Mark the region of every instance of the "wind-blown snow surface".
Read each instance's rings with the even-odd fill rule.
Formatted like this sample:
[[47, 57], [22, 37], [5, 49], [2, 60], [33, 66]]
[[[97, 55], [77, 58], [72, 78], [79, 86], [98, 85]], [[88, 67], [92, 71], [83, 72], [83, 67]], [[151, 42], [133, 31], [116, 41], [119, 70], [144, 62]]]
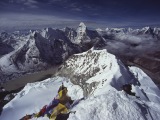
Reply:
[[[110, 54], [105, 50], [98, 51], [90, 50], [89, 53], [85, 52], [81, 54], [76, 54], [77, 58], [73, 63], [72, 61], [72, 66], [70, 66], [70, 70], [75, 69], [75, 72], [71, 73], [74, 75], [88, 74], [84, 68], [87, 68], [89, 71], [95, 67], [100, 69], [83, 82], [83, 84], [91, 84], [96, 81], [97, 83], [87, 95], [85, 100], [83, 100], [71, 110], [76, 110], [76, 114], [70, 114], [69, 120], [158, 120], [160, 117], [160, 100], [159, 96], [160, 92], [156, 85], [150, 79], [141, 69], [134, 67], [127, 69], [114, 55]], [[71, 81], [73, 82], [72, 78], [70, 79], [63, 77], [56, 77], [45, 80], [41, 82], [32, 83], [28, 83], [22, 91], [18, 93], [16, 97], [12, 101], [5, 105], [0, 119], [5, 120], [17, 120], [23, 116], [34, 112], [38, 112], [43, 105], [48, 104], [56, 95], [59, 87], [62, 81], [64, 82], [64, 85], [68, 87], [68, 93], [73, 100], [80, 98], [84, 96], [84, 87], [83, 89], [78, 85], [74, 85]], [[133, 83], [133, 91], [135, 91], [137, 96], [140, 96], [140, 99], [133, 96], [128, 95], [120, 89], [120, 86], [125, 83]], [[80, 68], [82, 61], [85, 62], [90, 60], [92, 64], [83, 64], [84, 66]], [[71, 61], [76, 56], [74, 56], [66, 62], [70, 65]], [[37, 118], [40, 120], [49, 120], [45, 117], [43, 118]], [[66, 70], [66, 66], [61, 68]], [[84, 61], [84, 58], [88, 60]], [[93, 64], [92, 62], [96, 60]], [[79, 81], [79, 79], [76, 80]]]

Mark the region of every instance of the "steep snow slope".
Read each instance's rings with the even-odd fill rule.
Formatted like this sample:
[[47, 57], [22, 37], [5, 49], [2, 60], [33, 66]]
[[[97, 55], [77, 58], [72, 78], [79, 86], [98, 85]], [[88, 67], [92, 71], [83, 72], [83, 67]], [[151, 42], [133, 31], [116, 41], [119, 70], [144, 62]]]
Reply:
[[32, 38], [28, 38], [28, 39], [25, 44], [24, 44], [20, 47], [17, 49], [16, 49], [8, 54], [0, 58], [0, 69], [1, 69], [3, 74], [0, 75], [0, 79], [1, 81], [5, 81], [13, 79], [13, 78], [23, 74], [24, 73], [31, 71], [36, 71], [40, 70], [46, 66], [47, 66], [46, 63], [40, 60], [39, 51], [35, 45], [35, 40], [31, 37]]
[[[4, 106], [4, 109], [0, 118], [0, 119], [7, 120], [12, 118], [12, 120], [16, 120], [28, 113], [38, 112], [40, 108], [44, 105], [49, 103], [53, 98], [56, 94], [59, 86], [63, 80], [65, 86], [67, 86], [69, 90], [69, 94], [72, 99], [77, 99], [85, 96], [86, 99], [82, 101], [76, 106], [72, 109], [77, 112], [74, 114], [70, 114], [69, 120], [124, 120], [158, 120], [160, 117], [160, 106], [159, 97], [160, 91], [145, 73], [141, 70], [139, 68], [131, 67], [130, 70], [123, 65], [115, 56], [109, 53], [105, 50], [100, 51], [91, 49], [89, 51], [79, 54], [74, 55], [67, 60], [58, 72], [57, 75], [64, 76], [66, 77], [57, 77], [45, 80], [45, 81], [29, 84], [20, 92], [17, 95], [11, 102]], [[121, 91], [121, 86], [126, 83], [133, 83], [133, 91], [135, 91], [137, 96], [141, 96], [139, 99], [133, 96], [128, 95], [123, 91]], [[48, 118], [39, 118], [39, 120], [48, 120]]]
[[[134, 67], [130, 67], [130, 70], [134, 75], [138, 81], [140, 85], [139, 86], [135, 86], [135, 88], [134, 88], [137, 94], [137, 95], [142, 96], [142, 93], [146, 93], [143, 95], [143, 99], [149, 101], [155, 102], [156, 103], [160, 103], [160, 90], [159, 92], [158, 88], [151, 79], [151, 78], [146, 75], [140, 68]], [[142, 97], [141, 98], [142, 100]]]

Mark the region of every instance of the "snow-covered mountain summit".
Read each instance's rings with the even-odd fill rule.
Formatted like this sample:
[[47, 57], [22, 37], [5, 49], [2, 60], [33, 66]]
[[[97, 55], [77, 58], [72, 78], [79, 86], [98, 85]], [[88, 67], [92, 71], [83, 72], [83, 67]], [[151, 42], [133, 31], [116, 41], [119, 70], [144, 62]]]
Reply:
[[102, 39], [96, 30], [92, 30], [88, 29], [86, 25], [82, 22], [81, 22], [78, 27], [75, 31], [71, 31], [70, 37], [71, 39], [72, 37], [71, 42], [79, 45], [89, 49], [98, 41]]
[[[89, 94], [94, 91], [97, 91], [94, 89], [98, 88], [102, 88], [105, 84], [108, 85], [108, 84], [113, 87], [117, 90], [121, 90], [121, 86], [126, 83], [131, 83], [138, 86], [139, 85], [140, 85], [139, 79], [138, 81], [135, 75], [135, 78], [134, 76], [129, 70], [129, 69], [124, 66], [122, 62], [113, 55], [109, 53], [105, 50], [95, 50], [91, 49], [86, 52], [72, 55], [61, 67], [61, 68], [57, 74], [57, 75], [64, 76], [70, 78], [72, 82], [79, 85], [83, 88], [84, 88], [86, 93], [84, 93], [85, 95]], [[146, 77], [148, 81], [151, 81], [153, 85], [154, 84], [152, 80], [148, 77]], [[155, 85], [154, 87], [157, 89], [158, 89]], [[134, 73], [134, 69], [132, 72]], [[146, 76], [144, 72], [143, 74]], [[141, 80], [143, 79], [142, 77]]]
[[[78, 44], [80, 44], [82, 40], [82, 38], [83, 40], [86, 35], [87, 28], [83, 22], [81, 22], [78, 27], [76, 31], [77, 33], [77, 38], [75, 42]], [[88, 37], [88, 39], [89, 39], [89, 38]]]
[[[95, 50], [91, 49], [91, 50], [80, 54], [76, 54], [70, 57], [62, 66], [57, 72], [59, 76], [51, 78], [41, 82], [31, 83], [27, 84], [23, 90], [19, 92], [15, 98], [5, 106], [0, 119], [7, 120], [11, 118], [11, 115], [13, 120], [16, 120], [27, 114], [30, 114], [34, 112], [38, 112], [42, 106], [49, 103], [53, 98], [56, 94], [59, 86], [60, 86], [62, 81], [68, 89], [68, 93], [72, 99], [77, 99], [83, 97], [87, 98], [71, 109], [77, 112], [74, 114], [70, 114], [69, 120], [104, 120], [108, 119], [113, 120], [117, 119], [134, 120], [157, 120], [160, 116], [160, 92], [156, 85], [152, 82], [148, 76], [140, 69], [135, 67], [127, 68], [124, 66], [122, 62], [113, 55], [109, 53], [105, 50]], [[132, 83], [132, 87], [134, 92], [136, 92], [136, 95], [140, 97], [139, 99], [134, 96], [131, 96], [122, 91], [121, 86], [126, 83]], [[40, 120], [48, 120], [48, 117], [38, 118]], [[34, 101], [30, 99], [30, 98], [34, 98]]]
[[[96, 50], [90, 49], [90, 50], [81, 54], [76, 54], [70, 57], [63, 65], [59, 73], [57, 74], [60, 75], [65, 76], [70, 78], [72, 82], [79, 85], [83, 88], [84, 88], [85, 93], [85, 96], [89, 94], [94, 91], [96, 91], [94, 89], [98, 87], [101, 88], [102, 88], [105, 83], [106, 85], [106, 80], [110, 85], [114, 82], [117, 82], [117, 86], [116, 89], [120, 89], [120, 88], [126, 81], [124, 80], [130, 79], [130, 77], [127, 72], [126, 73], [124, 77], [123, 74], [120, 73], [120, 69], [124, 68], [121, 66], [119, 66], [119, 61], [112, 55], [105, 50]], [[121, 83], [119, 85], [118, 81], [109, 81], [115, 78], [118, 79], [120, 78]], [[126, 71], [128, 70], [124, 69], [124, 71]], [[117, 76], [114, 75], [116, 74]], [[100, 75], [101, 77], [98, 76]]]

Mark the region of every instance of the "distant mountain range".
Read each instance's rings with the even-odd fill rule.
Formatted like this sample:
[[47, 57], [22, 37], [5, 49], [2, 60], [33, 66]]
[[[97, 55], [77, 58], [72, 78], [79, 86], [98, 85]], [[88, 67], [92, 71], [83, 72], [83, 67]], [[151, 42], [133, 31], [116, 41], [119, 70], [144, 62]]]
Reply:
[[69, 28], [67, 27], [63, 29], [46, 28], [41, 30], [31, 30], [26, 33], [22, 33], [21, 31], [17, 31], [12, 33], [8, 33], [4, 32], [0, 33], [0, 49], [1, 47], [0, 56], [0, 80], [4, 82], [18, 77], [24, 74], [38, 71], [47, 69], [57, 64], [61, 64], [73, 54], [80, 53], [88, 50], [93, 47], [96, 49], [105, 49], [109, 52], [116, 55], [118, 57], [123, 61], [125, 65], [135, 65], [140, 67], [146, 71], [149, 76], [153, 78], [154, 82], [160, 83], [160, 47], [159, 49], [160, 41], [160, 28], [154, 28], [146, 27], [141, 29], [121, 28], [107, 28], [104, 30], [99, 29], [93, 30], [87, 28], [84, 23], [80, 23], [77, 29]]

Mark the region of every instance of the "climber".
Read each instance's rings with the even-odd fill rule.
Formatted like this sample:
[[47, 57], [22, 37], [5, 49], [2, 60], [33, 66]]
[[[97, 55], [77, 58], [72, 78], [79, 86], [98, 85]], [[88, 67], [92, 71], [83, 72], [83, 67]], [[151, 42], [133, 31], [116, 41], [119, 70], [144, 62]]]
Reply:
[[126, 84], [122, 86], [122, 89], [128, 94], [134, 96], [136, 96], [136, 94], [130, 90], [132, 90], [132, 85], [130, 84]]
[[7, 91], [3, 88], [5, 87], [0, 87], [0, 92], [2, 92]]

